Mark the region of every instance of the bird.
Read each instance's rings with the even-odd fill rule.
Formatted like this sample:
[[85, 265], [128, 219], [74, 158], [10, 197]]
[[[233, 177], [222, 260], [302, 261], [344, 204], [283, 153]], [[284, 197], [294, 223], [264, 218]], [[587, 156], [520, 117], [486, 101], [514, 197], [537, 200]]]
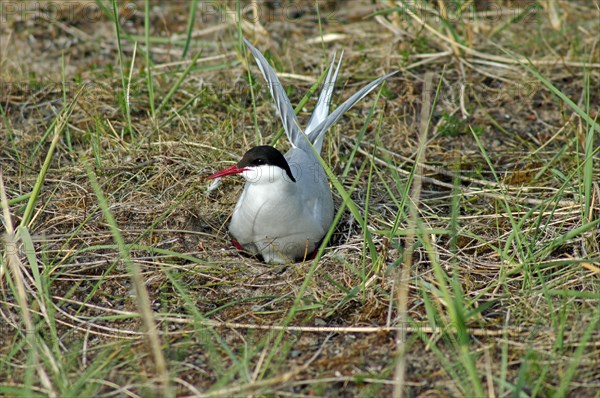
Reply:
[[334, 54], [314, 110], [303, 132], [290, 102], [275, 72], [260, 51], [244, 38], [244, 42], [254, 58], [267, 84], [291, 147], [284, 155], [275, 147], [267, 145], [256, 146], [247, 151], [238, 163], [211, 175], [206, 179], [216, 179], [231, 175], [239, 175], [245, 179], [245, 186], [232, 214], [229, 229], [234, 246], [253, 255], [260, 255], [266, 263], [285, 264], [309, 259], [318, 249], [323, 238], [331, 226], [334, 214], [334, 205], [327, 175], [319, 160], [326, 131], [339, 120], [344, 113], [397, 71], [374, 80], [358, 91], [330, 114], [330, 104], [343, 57], [343, 51], [336, 65], [336, 54]]

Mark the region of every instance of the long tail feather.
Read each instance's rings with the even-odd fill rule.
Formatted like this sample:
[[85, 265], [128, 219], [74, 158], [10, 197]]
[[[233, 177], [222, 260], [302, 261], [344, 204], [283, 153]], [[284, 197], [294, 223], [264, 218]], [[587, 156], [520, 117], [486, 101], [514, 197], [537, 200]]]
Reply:
[[288, 138], [292, 146], [297, 146], [299, 141], [304, 141], [302, 134], [304, 134], [301, 129], [293, 108], [276, 74], [264, 57], [261, 52], [254, 47], [244, 38], [244, 42], [253, 55], [261, 72], [267, 83], [271, 94], [276, 106], [277, 112], [282, 122]]
[[334, 53], [325, 81], [322, 86], [321, 92], [314, 110], [306, 128], [305, 132], [308, 137], [317, 151], [320, 152], [321, 150], [323, 139], [321, 135], [319, 140], [313, 139], [317, 137], [312, 133], [319, 124], [326, 120], [329, 114], [332, 95], [340, 68], [343, 56], [343, 51], [342, 53], [336, 67], [335, 68], [336, 58], [336, 54]]
[[352, 108], [355, 104], [361, 100], [385, 80], [399, 72], [400, 71], [396, 71], [379, 78], [373, 81], [354, 94], [333, 112], [311, 132], [311, 142], [313, 136], [315, 137], [314, 142], [322, 142], [325, 132], [342, 117], [345, 112]]
[[[334, 87], [341, 65], [343, 53], [337, 63], [334, 55], [315, 108], [306, 129], [306, 135], [317, 151], [321, 150], [325, 132], [334, 124], [350, 109], [383, 82], [398, 72], [396, 71], [373, 81], [357, 92], [329, 115], [329, 110]], [[244, 42], [253, 55], [261, 72], [267, 83], [271, 94], [276, 106], [277, 112], [282, 121], [287, 136], [293, 147], [301, 147], [306, 144], [306, 139], [297, 119], [293, 108], [276, 74], [263, 55], [244, 38]]]

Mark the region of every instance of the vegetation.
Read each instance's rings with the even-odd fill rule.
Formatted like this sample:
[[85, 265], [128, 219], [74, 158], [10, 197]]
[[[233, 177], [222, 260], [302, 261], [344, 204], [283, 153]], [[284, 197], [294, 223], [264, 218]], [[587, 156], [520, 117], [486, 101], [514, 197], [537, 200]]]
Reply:
[[[0, 395], [29, 397], [194, 396], [577, 396], [598, 397], [600, 359], [600, 168], [598, 151], [600, 87], [600, 8], [596, 1], [427, 1], [177, 2], [68, 1], [2, 2], [0, 14], [0, 195], [3, 231], [0, 261]], [[302, 121], [308, 117], [333, 50], [345, 52], [334, 100], [337, 105], [372, 78], [400, 69], [377, 93], [369, 96], [328, 132], [322, 157], [332, 183], [338, 214], [315, 260], [275, 268], [238, 253], [228, 241], [226, 225], [243, 184], [234, 178], [209, 191], [205, 176], [238, 160], [251, 146], [268, 143], [287, 149], [268, 91], [241, 41], [242, 35], [257, 44], [278, 72]]]

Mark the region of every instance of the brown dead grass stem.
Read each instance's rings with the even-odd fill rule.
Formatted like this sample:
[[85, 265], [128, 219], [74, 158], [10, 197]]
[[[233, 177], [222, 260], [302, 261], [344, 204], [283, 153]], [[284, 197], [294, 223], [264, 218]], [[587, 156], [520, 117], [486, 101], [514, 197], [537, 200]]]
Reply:
[[524, 58], [526, 57], [515, 59], [482, 52], [471, 48], [460, 43], [455, 40], [450, 36], [445, 36], [410, 10], [410, 8], [406, 6], [401, 2], [397, 2], [398, 6], [403, 8], [403, 10], [412, 18], [430, 32], [437, 38], [454, 47], [460, 48], [465, 54], [478, 57], [490, 61], [500, 62], [509, 65], [517, 65], [523, 63], [530, 63], [536, 66], [551, 65], [562, 65], [571, 67], [588, 68], [600, 68], [600, 63], [595, 63], [568, 61], [562, 59], [544, 60]]
[[114, 240], [118, 247], [119, 257], [126, 265], [135, 289], [137, 307], [143, 321], [145, 328], [144, 334], [147, 337], [154, 361], [154, 365], [159, 376], [162, 389], [161, 392], [162, 396], [167, 397], [172, 396], [172, 392], [170, 386], [170, 378], [163, 352], [161, 343], [153, 313], [151, 301], [146, 287], [146, 283], [140, 271], [139, 266], [132, 261], [125, 241], [110, 210], [105, 196], [101, 189], [96, 176], [88, 166], [86, 171], [96, 195], [104, 216], [111, 229]]
[[[540, 199], [511, 195], [495, 193], [494, 191], [501, 189], [499, 184], [493, 181], [485, 181], [478, 179], [473, 179], [461, 175], [459, 178], [478, 183], [484, 186], [491, 186], [497, 189], [484, 188], [484, 187], [477, 189], [469, 187], [459, 187], [467, 195], [479, 195], [500, 200], [508, 200], [516, 202], [522, 202], [534, 205], [538, 205], [546, 203], [546, 199]], [[421, 175], [422, 181], [450, 189], [454, 187], [451, 183], [444, 182], [438, 179]], [[390, 166], [389, 162], [373, 155], [374, 162], [387, 167], [393, 167], [398, 173], [406, 175], [412, 174], [400, 167]], [[513, 190], [517, 193], [524, 193], [541, 188], [529, 187], [524, 187], [514, 188], [502, 185], [502, 191]], [[574, 201], [558, 200], [555, 203], [562, 207], [567, 208], [579, 207], [580, 205]], [[436, 168], [436, 173], [451, 175], [453, 173]], [[358, 152], [367, 156], [372, 156], [370, 152], [358, 148]], [[426, 165], [419, 165], [424, 168], [434, 168], [434, 167]]]
[[[433, 81], [433, 74], [429, 73], [425, 75], [425, 81], [422, 93], [422, 106], [420, 117], [418, 150], [415, 161], [415, 167], [413, 173], [411, 196], [409, 203], [409, 211], [408, 228], [412, 231], [417, 231], [422, 185], [423, 165], [426, 161], [426, 151], [431, 113]], [[415, 233], [409, 233], [404, 240], [405, 249], [402, 263], [395, 281], [396, 289], [396, 300], [398, 311], [398, 322], [400, 326], [408, 325], [408, 316], [407, 312], [409, 291], [413, 261], [415, 238]], [[406, 364], [406, 343], [407, 337], [405, 328], [401, 328], [397, 336], [397, 362], [394, 377], [396, 383], [394, 387], [394, 397], [401, 398], [405, 392]]]
[[[425, 324], [412, 326], [311, 326], [291, 325], [287, 326], [269, 325], [260, 325], [247, 323], [223, 322], [208, 320], [201, 323], [204, 325], [223, 330], [230, 329], [238, 332], [247, 331], [274, 332], [284, 331], [308, 333], [321, 335], [340, 334], [348, 334], [375, 335], [383, 333], [397, 335], [403, 327], [407, 333], [420, 333], [438, 335], [447, 332], [442, 329], [429, 326]], [[136, 340], [145, 340], [146, 333], [137, 329], [123, 329], [107, 327], [97, 323], [92, 319], [87, 319], [71, 315], [62, 310], [63, 319], [58, 317], [56, 322], [85, 333], [110, 339], [118, 336], [119, 339]], [[553, 332], [551, 327], [536, 326], [532, 327], [506, 326], [498, 329], [484, 328], [467, 328], [469, 335], [484, 338], [510, 337], [516, 341], [534, 333], [541, 333], [546, 340], [544, 347], [551, 347], [555, 342], [552, 336]], [[68, 300], [58, 297], [64, 301], [80, 305], [109, 314], [113, 314], [129, 318], [139, 318], [139, 313], [131, 311], [122, 311], [107, 307], [92, 305], [75, 300]], [[157, 316], [157, 321], [161, 323], [167, 323], [183, 325], [193, 325], [195, 321], [187, 318], [167, 316]], [[186, 336], [192, 331], [186, 329], [169, 332], [159, 331], [160, 335], [164, 337], [173, 336]], [[578, 331], [563, 336], [567, 338], [577, 338]], [[592, 342], [590, 347], [600, 347], [600, 342]], [[38, 311], [32, 310], [31, 313], [37, 315], [43, 315]], [[12, 305], [16, 310], [18, 305]], [[64, 321], [68, 319], [74, 322]]]
[[[25, 328], [24, 332], [29, 354], [40, 381], [46, 392], [50, 397], [57, 397], [57, 394], [44, 367], [40, 366], [40, 350], [44, 349], [40, 346], [37, 339], [37, 334], [32, 317], [27, 291], [25, 279], [22, 270], [24, 266], [17, 254], [19, 250], [19, 243], [13, 223], [5, 187], [2, 168], [0, 166], [0, 203], [2, 206], [3, 223], [6, 231], [3, 241], [4, 251], [4, 260], [0, 272], [0, 286], [5, 296], [3, 275], [10, 279], [8, 285], [16, 291], [15, 299]], [[6, 265], [9, 269], [4, 269]]]

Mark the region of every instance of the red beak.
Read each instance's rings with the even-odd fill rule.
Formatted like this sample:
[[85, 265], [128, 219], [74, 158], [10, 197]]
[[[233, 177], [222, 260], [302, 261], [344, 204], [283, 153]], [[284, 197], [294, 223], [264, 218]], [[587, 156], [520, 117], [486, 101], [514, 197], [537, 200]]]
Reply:
[[244, 168], [238, 168], [237, 164], [229, 167], [219, 171], [205, 178], [208, 179], [213, 179], [222, 177], [235, 174], [239, 174], [248, 169]]

